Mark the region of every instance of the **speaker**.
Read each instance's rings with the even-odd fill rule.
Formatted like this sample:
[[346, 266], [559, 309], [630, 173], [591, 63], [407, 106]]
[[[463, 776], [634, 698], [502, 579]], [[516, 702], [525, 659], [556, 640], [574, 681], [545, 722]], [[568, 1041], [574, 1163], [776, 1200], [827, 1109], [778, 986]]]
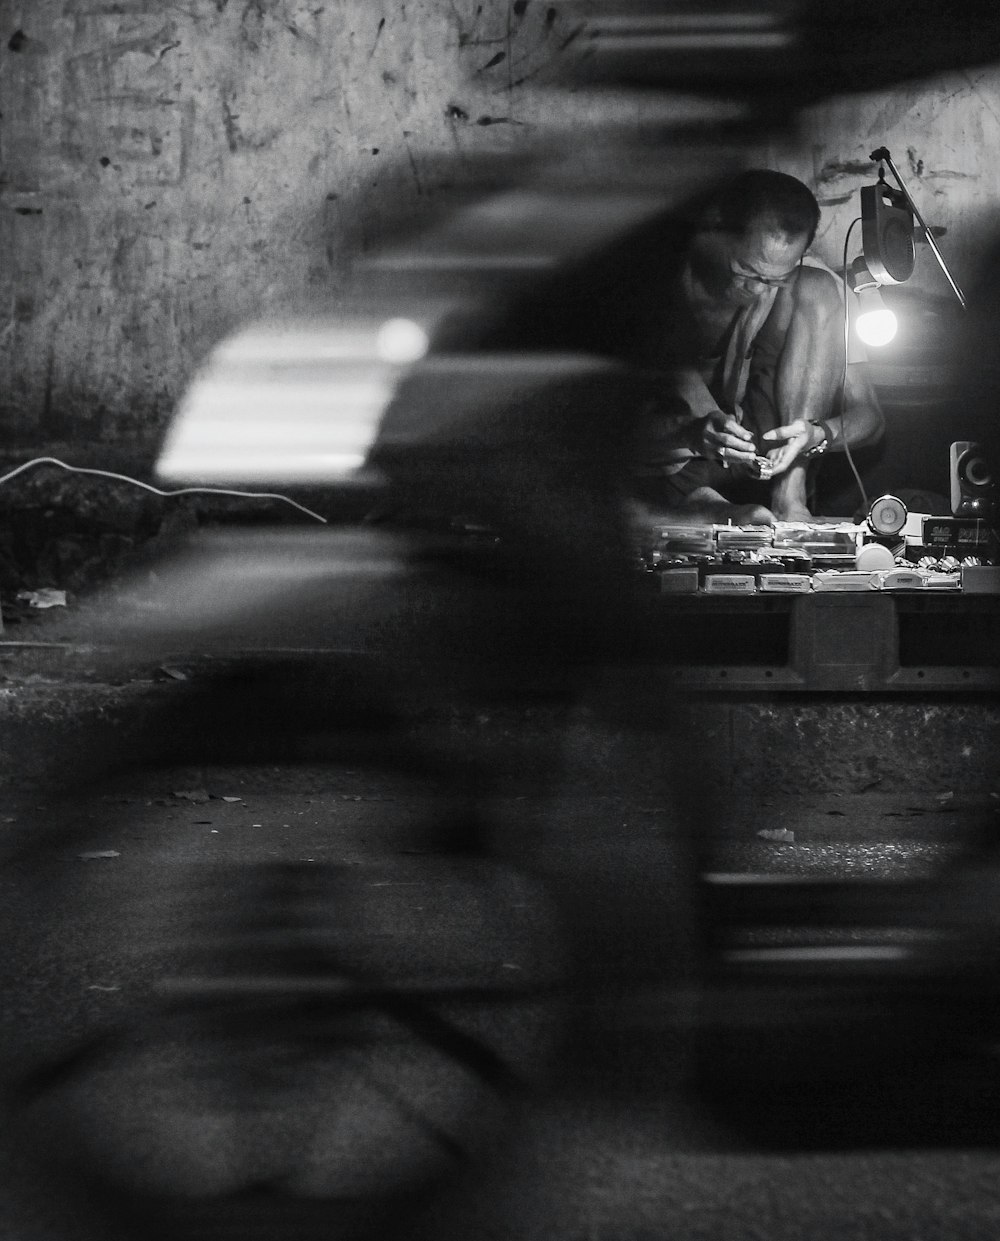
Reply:
[[905, 504], [895, 495], [883, 495], [874, 501], [870, 508], [867, 519], [868, 527], [875, 536], [896, 536], [904, 528], [908, 514]]
[[904, 195], [881, 180], [877, 185], [861, 187], [862, 231], [862, 243], [865, 263], [875, 280], [882, 284], [901, 284], [912, 275], [915, 265], [914, 218]]
[[950, 487], [951, 509], [954, 516], [993, 518], [997, 504], [997, 487], [993, 470], [980, 445], [972, 441], [956, 441], [950, 445]]

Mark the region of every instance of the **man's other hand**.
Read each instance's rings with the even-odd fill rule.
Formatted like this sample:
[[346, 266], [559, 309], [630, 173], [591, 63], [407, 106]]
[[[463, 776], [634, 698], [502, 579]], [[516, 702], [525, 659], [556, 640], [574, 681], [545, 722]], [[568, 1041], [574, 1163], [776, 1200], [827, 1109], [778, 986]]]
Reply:
[[754, 461], [756, 452], [753, 435], [732, 416], [719, 410], [710, 414], [692, 427], [693, 440], [692, 447], [699, 455], [721, 462], [725, 467], [736, 463], [748, 465]]
[[817, 446], [823, 440], [823, 432], [821, 428], [803, 419], [796, 419], [790, 423], [776, 428], [763, 434], [762, 439], [777, 446], [769, 449], [767, 456], [772, 465], [771, 476], [776, 476], [784, 472], [801, 456]]

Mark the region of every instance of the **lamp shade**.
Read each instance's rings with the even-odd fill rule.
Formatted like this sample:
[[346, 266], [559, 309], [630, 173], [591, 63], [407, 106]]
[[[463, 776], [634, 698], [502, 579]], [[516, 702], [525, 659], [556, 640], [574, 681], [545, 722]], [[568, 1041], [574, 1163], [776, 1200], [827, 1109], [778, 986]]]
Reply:
[[862, 237], [865, 262], [869, 270], [881, 285], [904, 283], [912, 275], [915, 265], [914, 219], [903, 194], [881, 181], [876, 185], [861, 187]]

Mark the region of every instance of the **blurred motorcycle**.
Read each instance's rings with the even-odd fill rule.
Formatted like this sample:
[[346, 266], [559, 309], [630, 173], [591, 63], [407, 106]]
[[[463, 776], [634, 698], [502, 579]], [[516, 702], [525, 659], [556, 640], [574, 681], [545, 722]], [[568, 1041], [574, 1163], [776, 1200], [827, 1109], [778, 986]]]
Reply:
[[[431, 815], [364, 870], [273, 863], [163, 872], [122, 911], [123, 940], [152, 947], [158, 982], [126, 1021], [37, 1066], [16, 1083], [11, 1105], [18, 1124], [58, 1167], [156, 1235], [329, 1235], [390, 1235], [429, 1192], [476, 1162], [529, 1088], [614, 996], [618, 1031], [632, 1031], [631, 1013], [679, 1036], [700, 1100], [730, 1123], [750, 1114], [755, 1141], [809, 1141], [801, 1126], [734, 1092], [731, 1067], [810, 1034], [802, 1077], [811, 1083], [824, 1035], [877, 1037], [888, 1066], [902, 1047], [932, 1065], [942, 1046], [974, 1047], [988, 1058], [996, 1034], [994, 874], [978, 852], [927, 884], [820, 884], [701, 874], [683, 849], [694, 796], [670, 755], [671, 702], [648, 669], [631, 521], [621, 482], [645, 380], [612, 350], [596, 348], [586, 293], [589, 277], [680, 212], [740, 163], [743, 143], [840, 85], [859, 48], [886, 80], [977, 61], [983, 46], [959, 31], [928, 41], [929, 5], [847, 6], [833, 18], [796, 5], [697, 6], [587, 3], [571, 76], [665, 93], [691, 90], [704, 99], [708, 135], [690, 112], [649, 141], [619, 130], [588, 136], [586, 159], [537, 143], [500, 192], [480, 193], [358, 265], [348, 306], [247, 326], [212, 350], [178, 408], [157, 467], [165, 484], [222, 489], [279, 488], [303, 508], [299, 523], [204, 532], [157, 565], [143, 615], [131, 626], [108, 617], [124, 655], [149, 664], [214, 654], [217, 666], [113, 752], [94, 757], [93, 772], [184, 760], [349, 762], [438, 795]], [[657, 875], [638, 875], [627, 857], [612, 868], [560, 819], [560, 791], [590, 780], [610, 790], [639, 770], [652, 774], [675, 827]], [[497, 755], [430, 719], [443, 702], [471, 714], [544, 707], [546, 726], [513, 739], [506, 757], [550, 804], [549, 827], [533, 839], [499, 811]], [[386, 891], [418, 883], [447, 935], [414, 943]], [[872, 1140], [879, 1116], [846, 1108], [842, 1127], [825, 1120], [819, 1141]], [[525, 321], [520, 346], [506, 328], [543, 291], [558, 318]], [[515, 985], [486, 968], [484, 940], [523, 965]], [[746, 947], [747, 929], [783, 928], [781, 948]], [[906, 34], [892, 56], [856, 32]], [[841, 1099], [857, 1063], [843, 1055], [834, 1085]], [[734, 105], [722, 127], [712, 101]]]

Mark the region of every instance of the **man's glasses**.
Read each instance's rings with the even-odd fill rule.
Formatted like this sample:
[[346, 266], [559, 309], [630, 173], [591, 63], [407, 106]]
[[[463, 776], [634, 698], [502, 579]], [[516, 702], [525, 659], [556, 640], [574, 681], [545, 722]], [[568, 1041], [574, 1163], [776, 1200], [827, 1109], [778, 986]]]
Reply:
[[801, 264], [801, 260], [793, 270], [783, 276], [771, 278], [760, 275], [752, 271], [742, 270], [730, 265], [730, 274], [733, 279], [744, 284], [755, 284], [767, 288], [777, 288], [786, 287], [792, 280]]

